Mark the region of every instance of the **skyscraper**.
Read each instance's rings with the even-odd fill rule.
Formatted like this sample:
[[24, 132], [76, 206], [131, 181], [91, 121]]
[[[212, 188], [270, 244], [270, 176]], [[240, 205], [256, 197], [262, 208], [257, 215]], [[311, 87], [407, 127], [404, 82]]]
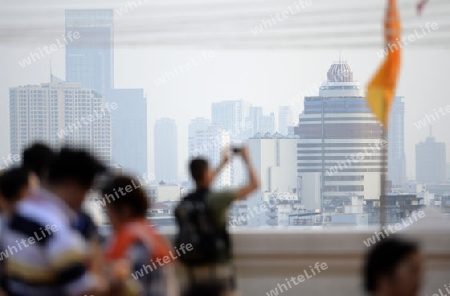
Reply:
[[175, 121], [169, 118], [163, 118], [156, 121], [154, 128], [154, 162], [155, 178], [157, 182], [163, 181], [167, 183], [178, 181], [178, 162], [177, 129]]
[[430, 134], [425, 141], [421, 142], [416, 145], [416, 180], [418, 183], [433, 184], [444, 182], [446, 181], [446, 147], [445, 143], [441, 142], [436, 142], [430, 131]]
[[113, 70], [114, 57], [113, 50], [113, 10], [107, 9], [100, 9], [98, 10], [66, 10], [65, 15], [65, 28], [66, 34], [70, 31], [79, 33], [80, 37], [67, 44], [66, 49], [66, 81], [71, 82], [81, 82], [84, 87], [92, 89], [98, 92], [105, 98], [109, 90], [113, 88], [114, 79]]
[[[382, 151], [386, 148], [386, 143], [381, 142], [381, 127], [367, 106], [362, 89], [358, 82], [353, 81], [353, 73], [349, 65], [345, 62], [340, 61], [332, 65], [327, 74], [327, 81], [322, 84], [319, 90], [319, 96], [304, 97], [304, 110], [300, 117], [300, 121], [295, 133], [303, 140], [298, 146], [298, 171], [303, 181], [303, 201], [308, 207], [325, 211], [334, 211], [335, 203], [342, 203], [343, 199], [353, 196], [362, 196], [366, 199], [380, 199], [380, 173], [387, 173], [387, 163], [381, 160]], [[309, 195], [308, 190], [315, 193]]]
[[288, 135], [288, 127], [292, 125], [293, 123], [293, 115], [290, 107], [288, 106], [280, 106], [278, 112], [278, 132], [283, 135]]
[[147, 172], [147, 124], [146, 114], [147, 106], [142, 89], [114, 89], [114, 39], [113, 10], [103, 9], [96, 10], [66, 10], [65, 17], [65, 26], [66, 34], [70, 31], [79, 33], [80, 37], [67, 45], [66, 52], [66, 80], [72, 82], [80, 82], [85, 87], [93, 89], [99, 93], [110, 103], [115, 103], [121, 107], [112, 115], [112, 145], [113, 161], [121, 165], [125, 171], [142, 175]]
[[211, 112], [212, 120], [212, 124], [221, 127], [222, 129], [230, 131], [232, 138], [241, 139], [245, 137], [249, 115], [250, 109], [251, 104], [242, 100], [236, 100], [234, 101], [223, 101], [212, 104]]
[[394, 186], [401, 186], [404, 184], [406, 177], [405, 152], [404, 151], [404, 115], [405, 109], [403, 100], [403, 97], [396, 97], [391, 110], [389, 122], [388, 143], [388, 178]]
[[22, 150], [35, 141], [44, 141], [54, 148], [58, 148], [64, 145], [69, 145], [76, 148], [86, 148], [95, 154], [103, 161], [109, 164], [111, 160], [111, 113], [116, 111], [119, 106], [106, 102], [98, 93], [93, 90], [82, 87], [81, 83], [51, 82], [38, 85], [31, 85], [23, 87], [16, 87], [10, 88], [10, 140], [12, 154], [20, 154]]
[[147, 164], [147, 100], [144, 96], [144, 89], [114, 89], [109, 92], [108, 101], [116, 103], [120, 108], [111, 113], [112, 129], [112, 156], [113, 162], [122, 166], [125, 171], [142, 176], [148, 171]]

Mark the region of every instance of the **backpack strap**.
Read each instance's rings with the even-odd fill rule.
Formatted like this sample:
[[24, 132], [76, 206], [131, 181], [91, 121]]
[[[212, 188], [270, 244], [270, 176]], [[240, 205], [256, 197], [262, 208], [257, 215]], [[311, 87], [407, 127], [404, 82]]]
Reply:
[[192, 201], [206, 201], [205, 199], [207, 194], [209, 193], [209, 189], [198, 189], [188, 194], [185, 198], [185, 200]]

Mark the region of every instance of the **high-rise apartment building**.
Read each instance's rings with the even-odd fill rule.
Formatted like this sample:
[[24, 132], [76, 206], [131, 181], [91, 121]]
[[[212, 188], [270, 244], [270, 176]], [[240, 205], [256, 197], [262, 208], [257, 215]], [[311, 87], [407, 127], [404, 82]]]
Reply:
[[382, 141], [382, 131], [379, 122], [375, 119], [367, 105], [361, 86], [353, 80], [353, 73], [349, 65], [345, 62], [340, 61], [332, 65], [327, 74], [327, 81], [321, 85], [318, 96], [305, 97], [304, 104], [304, 110], [300, 117], [299, 125], [294, 132], [303, 140], [298, 145], [298, 172], [304, 185], [302, 194], [304, 203], [310, 208], [325, 211], [334, 211], [334, 206], [337, 201], [354, 196], [362, 196], [366, 199], [380, 199], [380, 177], [387, 172], [387, 161], [382, 159], [382, 152], [387, 153], [387, 143]]
[[434, 184], [441, 183], [446, 181], [446, 146], [444, 142], [436, 142], [435, 138], [431, 134], [425, 141], [421, 142], [416, 145], [416, 181], [419, 183], [430, 184]]
[[113, 10], [109, 9], [97, 9], [93, 10], [65, 10], [65, 28], [66, 34], [70, 31], [79, 33], [80, 38], [74, 40], [66, 45], [66, 81], [71, 82], [81, 82], [84, 87], [92, 89], [98, 92], [105, 98], [109, 90], [113, 88], [114, 81], [114, 77], [113, 73], [114, 69], [113, 38], [114, 34], [113, 29]]
[[154, 162], [155, 180], [158, 182], [164, 181], [165, 183], [178, 182], [178, 160], [177, 127], [175, 121], [169, 118], [163, 118], [156, 121], [154, 128]]
[[42, 141], [55, 148], [67, 145], [76, 148], [87, 148], [108, 165], [111, 161], [111, 113], [119, 107], [114, 104], [108, 103], [94, 90], [82, 87], [81, 83], [52, 82], [26, 86], [10, 88], [9, 102], [11, 149], [11, 154], [19, 154], [28, 146], [35, 141]]

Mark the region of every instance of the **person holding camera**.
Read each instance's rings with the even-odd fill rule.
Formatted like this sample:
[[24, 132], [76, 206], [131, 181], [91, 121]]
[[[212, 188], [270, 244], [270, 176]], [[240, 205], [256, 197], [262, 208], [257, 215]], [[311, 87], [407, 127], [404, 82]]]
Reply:
[[221, 171], [230, 162], [230, 156], [228, 151], [223, 152], [222, 161], [214, 170], [204, 158], [196, 158], [190, 161], [190, 172], [195, 184], [195, 191], [187, 195], [180, 203], [174, 212], [179, 228], [179, 232], [175, 240], [175, 246], [192, 244], [191, 250], [178, 258], [184, 267], [187, 278], [186, 292], [191, 294], [205, 285], [209, 285], [213, 282], [223, 289], [224, 295], [229, 295], [236, 291], [236, 284], [232, 258], [232, 250], [230, 238], [226, 227], [228, 209], [234, 201], [243, 200], [259, 187], [259, 182], [249, 156], [248, 147], [233, 148], [233, 154], [241, 156], [249, 173], [248, 183], [240, 188], [217, 191], [211, 190], [212, 184]]

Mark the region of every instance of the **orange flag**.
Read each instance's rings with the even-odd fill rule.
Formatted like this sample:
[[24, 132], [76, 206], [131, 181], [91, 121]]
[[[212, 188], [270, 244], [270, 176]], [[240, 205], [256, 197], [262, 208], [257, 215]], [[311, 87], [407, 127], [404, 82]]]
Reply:
[[383, 125], [385, 129], [387, 128], [390, 109], [395, 95], [396, 87], [400, 68], [401, 52], [401, 46], [400, 42], [401, 30], [400, 20], [397, 8], [396, 0], [388, 0], [388, 4], [384, 26], [385, 43], [386, 49], [388, 53], [383, 63], [368, 85], [366, 99], [374, 114]]

